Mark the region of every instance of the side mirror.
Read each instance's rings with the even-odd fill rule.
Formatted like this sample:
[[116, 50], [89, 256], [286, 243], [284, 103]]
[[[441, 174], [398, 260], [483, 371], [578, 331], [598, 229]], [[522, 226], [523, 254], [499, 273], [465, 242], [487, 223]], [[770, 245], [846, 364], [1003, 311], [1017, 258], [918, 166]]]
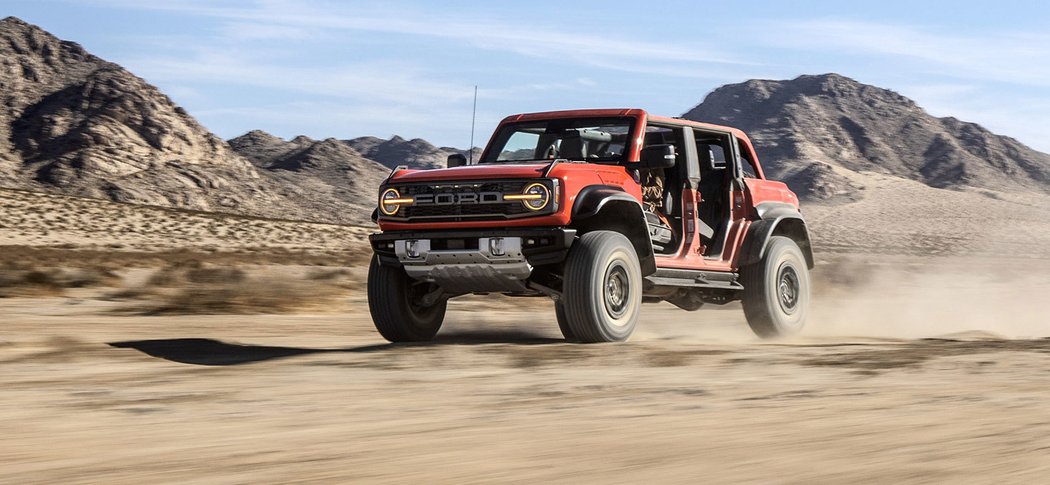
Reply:
[[651, 169], [661, 169], [674, 167], [676, 162], [676, 152], [674, 144], [659, 144], [649, 146], [642, 149], [640, 156], [640, 163], [642, 168]]
[[467, 165], [467, 159], [465, 155], [459, 153], [450, 154], [447, 158], [447, 167], [452, 168]]

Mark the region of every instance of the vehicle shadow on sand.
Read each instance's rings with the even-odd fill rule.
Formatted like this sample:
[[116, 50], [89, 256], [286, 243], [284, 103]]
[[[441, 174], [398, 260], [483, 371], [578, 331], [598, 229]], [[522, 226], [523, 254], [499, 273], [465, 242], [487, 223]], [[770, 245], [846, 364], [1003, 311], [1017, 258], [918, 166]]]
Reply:
[[130, 348], [150, 356], [178, 363], [206, 366], [231, 366], [304, 355], [328, 353], [378, 353], [416, 347], [433, 347], [445, 345], [476, 345], [491, 344], [542, 345], [566, 343], [561, 339], [544, 337], [517, 331], [461, 331], [439, 334], [432, 342], [416, 343], [379, 344], [344, 348], [310, 348], [256, 345], [225, 342], [207, 338], [181, 338], [110, 342], [109, 346], [116, 348]]

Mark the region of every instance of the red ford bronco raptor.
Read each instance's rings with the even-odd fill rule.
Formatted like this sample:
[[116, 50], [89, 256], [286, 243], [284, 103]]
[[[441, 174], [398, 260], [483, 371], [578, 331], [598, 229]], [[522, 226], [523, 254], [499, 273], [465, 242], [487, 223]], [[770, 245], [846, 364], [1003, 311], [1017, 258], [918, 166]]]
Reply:
[[795, 194], [780, 182], [767, 180], [749, 138], [739, 129], [651, 115], [640, 109], [600, 109], [512, 115], [502, 121], [475, 165], [458, 154], [448, 157], [448, 168], [429, 170], [394, 169], [379, 189], [378, 207], [372, 216], [383, 232], [369, 236], [374, 253], [368, 275], [368, 302], [374, 323], [381, 336], [392, 342], [432, 340], [442, 324], [448, 299], [463, 295], [495, 293], [526, 297], [547, 296], [555, 301], [557, 322], [566, 340], [581, 342], [626, 341], [635, 329], [642, 303], [666, 301], [688, 312], [741, 299], [748, 326], [761, 338], [797, 334], [805, 323], [810, 299], [809, 269], [814, 266], [810, 237]]

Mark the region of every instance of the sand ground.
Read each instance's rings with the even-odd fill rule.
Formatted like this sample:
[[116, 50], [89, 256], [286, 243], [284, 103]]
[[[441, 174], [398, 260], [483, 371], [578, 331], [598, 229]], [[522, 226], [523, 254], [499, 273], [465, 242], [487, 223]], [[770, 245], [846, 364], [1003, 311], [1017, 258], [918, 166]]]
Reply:
[[[562, 343], [548, 300], [475, 297], [454, 302], [438, 341], [427, 345], [388, 345], [374, 332], [363, 297], [367, 229], [195, 213], [0, 190], [0, 483], [156, 483], [527, 482], [1040, 483], [1050, 474], [1050, 318], [1045, 304], [1050, 291], [1050, 226], [1045, 201], [952, 192], [929, 198], [928, 190], [873, 179], [857, 204], [807, 207], [818, 248], [814, 312], [804, 336], [789, 341], [761, 342], [750, 333], [736, 304], [687, 313], [665, 304], [645, 306], [638, 330], [629, 344], [585, 346]], [[917, 211], [941, 214], [924, 222], [907, 217]], [[979, 211], [979, 200], [996, 210]]]
[[[0, 298], [3, 321], [0, 337], [0, 483], [236, 483], [389, 481], [442, 482], [664, 482], [885, 483], [889, 482], [1036, 483], [1050, 474], [1050, 323], [1033, 299], [1050, 292], [1049, 262], [1024, 263], [1030, 274], [1001, 261], [983, 261], [984, 276], [952, 261], [909, 260], [911, 272], [888, 272], [863, 258], [825, 263], [818, 271], [818, 312], [805, 336], [791, 341], [761, 342], [751, 335], [736, 304], [687, 314], [665, 304], [647, 306], [637, 334], [628, 344], [581, 346], [561, 342], [550, 304], [540, 299], [507, 301], [480, 297], [456, 302], [437, 342], [426, 345], [388, 345], [374, 333], [361, 292], [353, 287], [362, 270], [350, 267], [325, 305], [281, 314], [165, 314], [139, 310], [150, 299], [115, 297], [111, 287], [68, 289], [60, 296]], [[307, 280], [308, 269], [284, 266], [249, 268], [248, 274]], [[125, 287], [147, 287], [148, 269], [119, 272]]]

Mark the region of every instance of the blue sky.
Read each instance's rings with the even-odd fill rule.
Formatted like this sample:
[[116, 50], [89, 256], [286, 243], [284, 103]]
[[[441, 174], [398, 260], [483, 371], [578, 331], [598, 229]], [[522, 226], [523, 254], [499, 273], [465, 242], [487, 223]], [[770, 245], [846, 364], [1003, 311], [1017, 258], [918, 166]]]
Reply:
[[124, 67], [155, 84], [217, 134], [227, 138], [258, 128], [288, 138], [298, 135], [345, 138], [363, 135], [421, 137], [442, 145], [466, 146], [469, 140], [473, 85], [479, 85], [477, 143], [482, 145], [497, 121], [507, 114], [554, 109], [594, 107], [641, 107], [658, 114], [675, 116], [687, 111], [715, 87], [752, 78], [787, 79], [802, 74], [836, 72], [910, 96], [933, 114], [970, 120], [1050, 152], [1050, 7], [1040, 2], [759, 1], [739, 2], [667, 1], [658, 2], [511, 1], [296, 1], [0, 0], [0, 15], [17, 15]]

